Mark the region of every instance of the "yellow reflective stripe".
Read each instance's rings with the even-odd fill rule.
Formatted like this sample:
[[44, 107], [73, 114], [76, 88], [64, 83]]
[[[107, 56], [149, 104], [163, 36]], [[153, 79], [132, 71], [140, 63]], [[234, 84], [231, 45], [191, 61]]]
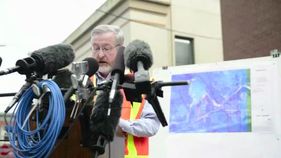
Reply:
[[125, 156], [124, 158], [148, 158], [148, 156], [143, 156], [141, 155], [134, 157], [126, 155]]
[[76, 94], [73, 94], [70, 98], [70, 100], [75, 101], [76, 101], [77, 97], [76, 99]]
[[95, 75], [94, 74], [92, 78], [92, 82], [95, 88], [96, 86], [97, 88], [97, 80]]
[[[90, 79], [92, 82], [94, 87], [97, 87], [97, 79], [96, 75], [92, 75], [90, 78]], [[95, 104], [97, 96], [95, 95], [93, 98], [93, 101]]]
[[[133, 135], [128, 134], [127, 139], [128, 155], [125, 155], [125, 157], [130, 158], [138, 158], [137, 151], [134, 141], [134, 139]], [[137, 102], [133, 102], [133, 104], [131, 108], [130, 116], [130, 120], [135, 120], [139, 111], [140, 107], [141, 107], [141, 103]]]
[[125, 156], [130, 156], [130, 158], [137, 157], [137, 151], [135, 146], [134, 141], [133, 135], [128, 134], [127, 139], [128, 154], [128, 155]]
[[130, 120], [135, 120], [139, 111], [141, 104], [142, 103], [137, 102], [133, 102], [133, 103], [130, 114]]

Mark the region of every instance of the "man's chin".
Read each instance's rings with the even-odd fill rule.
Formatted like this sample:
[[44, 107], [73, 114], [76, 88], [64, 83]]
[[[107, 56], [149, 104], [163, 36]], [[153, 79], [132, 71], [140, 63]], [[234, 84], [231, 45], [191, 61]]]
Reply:
[[99, 67], [99, 70], [98, 71], [103, 74], [109, 74], [112, 70], [112, 68], [110, 67]]

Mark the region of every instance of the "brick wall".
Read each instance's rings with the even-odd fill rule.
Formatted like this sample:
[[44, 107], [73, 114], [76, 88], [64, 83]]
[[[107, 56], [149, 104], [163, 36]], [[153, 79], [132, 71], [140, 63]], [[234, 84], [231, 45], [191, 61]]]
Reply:
[[270, 51], [273, 49], [281, 50], [281, 0], [221, 0], [222, 27], [224, 60], [232, 60], [237, 59], [257, 57], [266, 56], [270, 55]]

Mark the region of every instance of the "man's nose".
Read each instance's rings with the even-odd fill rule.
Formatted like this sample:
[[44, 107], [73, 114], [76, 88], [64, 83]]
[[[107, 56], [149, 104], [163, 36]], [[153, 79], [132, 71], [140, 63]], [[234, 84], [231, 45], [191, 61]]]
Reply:
[[98, 57], [101, 58], [105, 56], [104, 52], [100, 49], [97, 53]]

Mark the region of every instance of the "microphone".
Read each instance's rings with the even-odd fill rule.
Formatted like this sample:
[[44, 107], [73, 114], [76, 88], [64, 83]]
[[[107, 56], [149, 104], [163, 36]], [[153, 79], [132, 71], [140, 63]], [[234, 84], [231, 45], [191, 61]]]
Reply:
[[109, 92], [105, 90], [98, 92], [98, 94], [91, 114], [90, 121], [90, 129], [91, 133], [90, 140], [90, 148], [94, 151], [95, 151], [99, 154], [103, 154], [107, 143], [113, 141], [115, 130], [119, 121], [119, 119], [121, 115], [121, 106], [123, 101], [123, 97], [120, 91], [116, 91], [115, 98], [113, 99], [112, 106], [113, 111], [112, 109], [110, 116], [107, 115], [107, 111], [109, 107], [109, 102], [107, 98], [109, 97]]
[[[82, 97], [85, 99], [87, 98], [86, 94], [83, 88], [84, 88], [88, 87], [89, 83], [89, 76], [87, 75], [91, 75], [91, 76], [96, 72], [98, 68], [98, 64], [96, 60], [94, 59], [87, 58], [80, 62], [73, 62], [72, 65], [72, 70], [73, 74], [71, 76], [72, 84], [73, 88], [78, 90], [79, 95], [76, 97]], [[86, 95], [83, 95], [84, 94]]]
[[[56, 82], [60, 88], [64, 91], [66, 89], [68, 89], [65, 96], [65, 101], [73, 94], [74, 88], [72, 87], [72, 83], [71, 76], [74, 74], [68, 69], [61, 69], [56, 72], [57, 73], [53, 76], [52, 80]], [[97, 71], [99, 67], [98, 62], [93, 58], [90, 57], [86, 58], [82, 61], [86, 61], [87, 63], [85, 67], [87, 67], [84, 69], [86, 69], [84, 73], [88, 76], [90, 77], [90, 76], [94, 75]], [[87, 87], [88, 86], [88, 82], [87, 84], [83, 84], [87, 86], [84, 87]], [[72, 90], [68, 90], [71, 88]], [[69, 93], [71, 94], [66, 94]], [[86, 78], [85, 76], [84, 78]], [[70, 92], [72, 91], [72, 93]]]
[[125, 50], [125, 58], [126, 66], [135, 72], [134, 76], [135, 80], [135, 83], [137, 88], [140, 92], [147, 93], [151, 90], [149, 73], [148, 70], [152, 65], [153, 63], [153, 58], [151, 50], [149, 45], [143, 41], [139, 40], [135, 40], [128, 44], [128, 45]]
[[71, 46], [72, 45], [64, 44], [55, 44], [57, 45], [53, 45], [40, 49], [39, 49], [31, 53], [31, 57], [26, 57], [28, 58], [21, 59], [16, 62], [16, 66], [0, 72], [0, 75], [3, 75], [11, 73], [16, 72], [16, 71], [21, 74], [30, 74], [34, 72], [36, 72], [41, 75], [48, 74], [53, 74], [59, 69], [64, 67], [68, 65], [74, 60], [75, 56], [74, 51]]
[[149, 69], [152, 66], [153, 62], [153, 58], [151, 50], [149, 45], [143, 41], [139, 40], [135, 40], [131, 42], [130, 42], [126, 48], [124, 54], [125, 54], [124, 58], [125, 57], [126, 66], [135, 72], [140, 68], [138, 62], [140, 62], [145, 70]]
[[[67, 93], [64, 97], [65, 100], [71, 96], [76, 91], [76, 103], [79, 102], [77, 99], [82, 98], [83, 98], [82, 103], [83, 105], [81, 109], [81, 113], [79, 114], [79, 118], [81, 133], [81, 138], [80, 145], [86, 147], [90, 143], [89, 140], [91, 134], [89, 125], [90, 121], [90, 115], [93, 105], [94, 96], [96, 95], [96, 90], [92, 83], [92, 81], [88, 78], [95, 74], [99, 68], [98, 62], [94, 58], [90, 57], [86, 57], [81, 63], [86, 62], [87, 64], [83, 66], [87, 71], [84, 74], [83, 80], [82, 81], [78, 81], [78, 83], [82, 84], [82, 87], [81, 85], [76, 88], [72, 86], [70, 89], [69, 93]], [[76, 118], [76, 115], [79, 105], [75, 106], [74, 106], [72, 111], [70, 115], [70, 119], [73, 120]], [[82, 93], [82, 97], [78, 97], [80, 92]]]
[[[147, 100], [152, 106], [158, 118], [162, 125], [162, 126], [166, 126], [167, 122], [163, 112], [158, 101], [157, 96], [162, 94], [162, 92], [154, 83], [152, 87], [152, 84], [150, 82], [148, 69], [152, 66], [153, 62], [153, 59], [151, 50], [149, 45], [143, 41], [137, 40], [135, 40], [128, 44], [128, 45], [125, 50], [125, 56], [126, 66], [135, 72], [134, 78], [135, 80], [135, 87], [131, 86], [132, 89], [133, 87], [131, 94], [130, 92], [130, 88], [127, 88], [127, 90], [131, 95], [132, 93], [134, 98], [136, 94], [138, 96], [141, 94], [146, 94], [146, 98]], [[129, 98], [132, 99], [132, 97]]]
[[[119, 48], [116, 56], [115, 63], [113, 65], [113, 69], [111, 73], [111, 76], [113, 80], [109, 96], [109, 101], [110, 105], [112, 103], [116, 93], [117, 88], [118, 90], [118, 85], [123, 83], [124, 79], [124, 73], [125, 69], [124, 60], [124, 48], [123, 46], [119, 46], [121, 47]], [[109, 110], [108, 113], [110, 113], [111, 108], [109, 106]]]
[[98, 62], [96, 61], [97, 60], [91, 57], [88, 57], [86, 58], [82, 61], [87, 61], [88, 63], [88, 72], [87, 70], [86, 75], [88, 75], [90, 77], [96, 73], [99, 67]]
[[[38, 74], [43, 75], [47, 73], [53, 73], [57, 71], [59, 69], [66, 66], [72, 62], [74, 58], [75, 57], [74, 52], [71, 46], [66, 44], [58, 44], [56, 45], [48, 46], [48, 47], [37, 50], [32, 53], [30, 57], [23, 59], [19, 60], [16, 62], [16, 66], [3, 71], [0, 71], [0, 76], [3, 75], [15, 72], [17, 71], [18, 73], [23, 74], [30, 75], [35, 70]], [[11, 108], [12, 108], [22, 95], [25, 91], [32, 83], [30, 82], [26, 82], [19, 91], [13, 98], [9, 105], [7, 107], [5, 111], [6, 114]]]
[[0, 56], [0, 67], [2, 63], [2, 58]]
[[[64, 78], [60, 79], [65, 81], [63, 82], [67, 82], [70, 88], [68, 90], [65, 94], [64, 96], [64, 100], [67, 101], [69, 97], [73, 94], [78, 87], [78, 85], [82, 82], [83, 87], [87, 87], [88, 88], [91, 81], [89, 81], [89, 77], [95, 74], [97, 71], [99, 67], [98, 63], [94, 58], [88, 57], [89, 58], [85, 58], [80, 64], [76, 65], [74, 72], [72, 72], [68, 70], [70, 73], [68, 73], [67, 78], [68, 79], [62, 79]], [[83, 75], [85, 77], [79, 77]], [[74, 73], [76, 74], [73, 74]]]

